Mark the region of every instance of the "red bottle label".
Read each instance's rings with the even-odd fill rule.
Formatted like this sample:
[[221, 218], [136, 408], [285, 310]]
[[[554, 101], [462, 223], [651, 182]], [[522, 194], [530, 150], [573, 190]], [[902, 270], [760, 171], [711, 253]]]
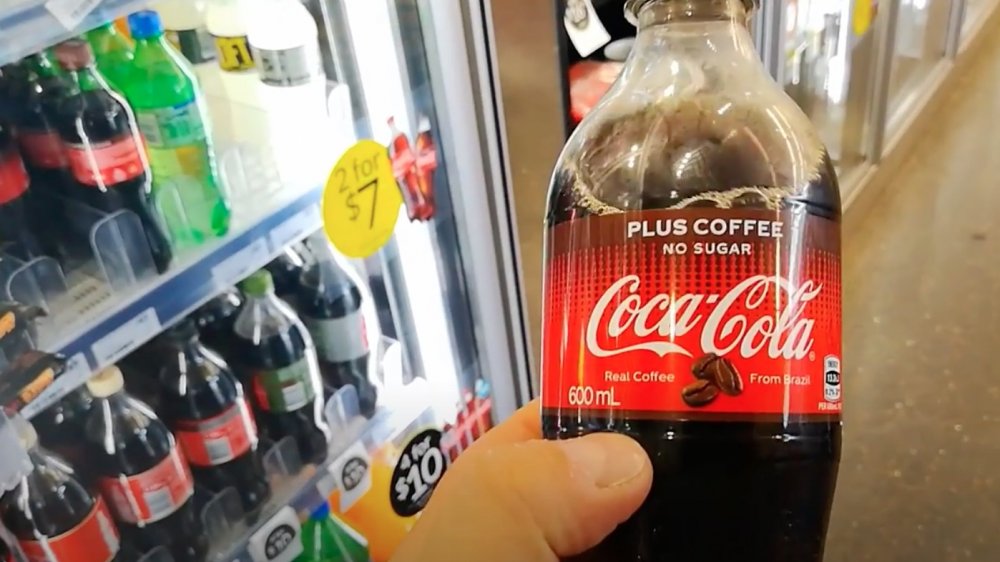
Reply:
[[121, 475], [113, 478], [101, 478], [99, 484], [102, 493], [110, 504], [117, 518], [125, 523], [142, 525], [158, 521], [174, 513], [193, 495], [194, 487], [191, 472], [178, 448], [174, 447], [168, 455], [156, 466], [142, 473], [130, 476]]
[[50, 169], [60, 169], [66, 167], [67, 159], [63, 143], [58, 133], [51, 131], [44, 131], [38, 132], [26, 130], [20, 130], [18, 136], [22, 151], [26, 160], [36, 167]]
[[543, 407], [551, 409], [613, 411], [637, 418], [740, 420], [803, 418], [839, 419], [841, 410], [841, 306], [840, 231], [838, 223], [796, 211], [699, 209], [628, 212], [571, 220], [553, 227], [548, 236], [543, 337]]
[[116, 140], [86, 145], [82, 144], [66, 144], [66, 152], [73, 177], [80, 183], [89, 186], [109, 186], [139, 177], [146, 171], [146, 164], [141, 152], [142, 148], [137, 144], [134, 135], [126, 134]]
[[8, 203], [18, 198], [28, 190], [29, 183], [28, 176], [22, 161], [15, 150], [5, 155], [0, 154], [0, 205]]
[[257, 428], [245, 400], [239, 400], [236, 404], [217, 416], [202, 420], [186, 420], [177, 422], [175, 434], [187, 458], [192, 465], [208, 467], [223, 464], [248, 452], [256, 445], [258, 438]]
[[19, 540], [18, 543], [29, 562], [107, 562], [113, 559], [120, 549], [119, 534], [106, 505], [101, 498], [97, 498], [92, 510], [82, 522], [72, 529], [58, 536], [36, 540]]

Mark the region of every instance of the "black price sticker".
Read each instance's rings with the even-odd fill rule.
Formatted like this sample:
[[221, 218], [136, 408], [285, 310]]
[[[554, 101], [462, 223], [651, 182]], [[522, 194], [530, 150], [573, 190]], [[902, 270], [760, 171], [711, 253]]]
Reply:
[[406, 517], [416, 515], [425, 507], [433, 490], [444, 474], [447, 466], [446, 458], [441, 449], [442, 433], [438, 430], [430, 429], [421, 432], [412, 438], [403, 449], [392, 475], [390, 495], [392, 507], [398, 515]]
[[363, 140], [347, 150], [337, 163], [327, 182], [323, 198], [323, 216], [324, 228], [329, 239], [340, 252], [351, 258], [366, 258], [378, 251], [392, 236], [403, 201], [399, 187], [392, 170], [387, 148], [371, 140]]
[[301, 539], [301, 527], [295, 511], [290, 507], [285, 507], [253, 534], [248, 542], [248, 551], [252, 560], [256, 562], [292, 562], [304, 551]]

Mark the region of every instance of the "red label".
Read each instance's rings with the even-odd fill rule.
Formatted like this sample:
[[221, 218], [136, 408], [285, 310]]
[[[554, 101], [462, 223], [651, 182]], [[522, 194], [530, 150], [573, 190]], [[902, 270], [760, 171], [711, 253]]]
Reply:
[[103, 500], [98, 498], [92, 510], [80, 524], [61, 535], [40, 540], [19, 540], [18, 543], [29, 562], [106, 562], [112, 560], [119, 551], [120, 543], [118, 531]]
[[230, 461], [250, 451], [257, 442], [257, 429], [253, 418], [244, 400], [240, 400], [225, 412], [208, 419], [180, 421], [176, 425], [175, 434], [187, 458], [191, 464], [199, 466], [216, 466]]
[[139, 146], [131, 134], [127, 134], [115, 140], [87, 145], [66, 145], [66, 152], [72, 174], [79, 183], [91, 186], [109, 186], [138, 177], [146, 171], [146, 165]]
[[629, 416], [736, 420], [794, 416], [838, 419], [841, 409], [841, 291], [839, 223], [794, 211], [700, 209], [631, 212], [583, 218], [559, 224], [548, 233], [543, 336], [542, 401], [545, 408], [629, 412]]
[[19, 156], [14, 150], [5, 155], [0, 154], [0, 206], [18, 198], [27, 190], [29, 183], [27, 174], [22, 161]]
[[99, 483], [101, 491], [111, 506], [117, 518], [126, 523], [142, 525], [160, 520], [176, 512], [192, 495], [194, 491], [192, 475], [179, 449], [175, 447], [158, 465], [147, 471], [136, 475], [128, 476], [122, 475], [116, 478], [101, 478]]
[[20, 130], [18, 136], [22, 151], [26, 159], [33, 165], [41, 168], [58, 169], [65, 167], [67, 163], [67, 159], [63, 143], [59, 135], [55, 132], [50, 131], [36, 132]]

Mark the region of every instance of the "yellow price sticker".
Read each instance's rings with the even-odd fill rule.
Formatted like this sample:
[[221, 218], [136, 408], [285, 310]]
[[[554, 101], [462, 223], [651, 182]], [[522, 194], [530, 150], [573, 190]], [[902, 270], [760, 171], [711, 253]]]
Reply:
[[326, 184], [322, 202], [324, 229], [331, 242], [344, 255], [353, 258], [365, 258], [377, 252], [392, 236], [403, 200], [391, 166], [387, 148], [371, 140], [362, 140], [346, 151], [335, 166]]

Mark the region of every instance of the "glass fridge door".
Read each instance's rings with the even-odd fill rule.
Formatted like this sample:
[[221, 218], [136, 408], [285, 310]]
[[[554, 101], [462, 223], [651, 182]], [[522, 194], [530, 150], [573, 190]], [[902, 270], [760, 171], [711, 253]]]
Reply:
[[[383, 289], [387, 304], [382, 315], [389, 332], [403, 342], [405, 360], [412, 372], [430, 381], [442, 408], [451, 408], [483, 378], [491, 385], [497, 417], [504, 418], [530, 398], [527, 350], [511, 224], [503, 187], [504, 180], [495, 107], [491, 98], [492, 85], [486, 64], [485, 32], [479, 7], [463, 3], [410, 0], [310, 0], [313, 12], [322, 16], [328, 39], [327, 67], [350, 86], [358, 138], [372, 138], [399, 155], [414, 150], [420, 158], [434, 158], [434, 170], [429, 176], [398, 174], [404, 199], [394, 237], [380, 253], [365, 262], [377, 293]], [[423, 184], [431, 188], [425, 202], [420, 194]], [[435, 156], [420, 156], [429, 145]], [[421, 204], [430, 207], [424, 219]]]

